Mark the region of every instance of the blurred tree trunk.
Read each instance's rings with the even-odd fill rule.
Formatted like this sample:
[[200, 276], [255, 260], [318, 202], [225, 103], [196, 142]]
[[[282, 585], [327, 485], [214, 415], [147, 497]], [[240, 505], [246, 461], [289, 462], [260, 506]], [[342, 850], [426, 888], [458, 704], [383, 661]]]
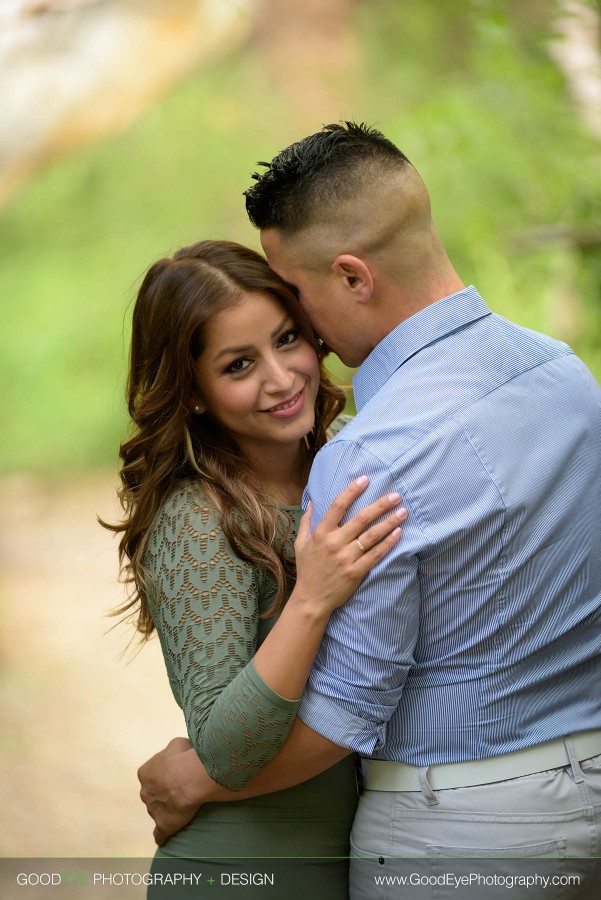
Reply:
[[574, 101], [579, 111], [585, 128], [601, 139], [601, 17], [597, 8], [583, 0], [562, 0], [559, 4], [559, 14], [556, 21], [556, 37], [551, 44], [551, 55], [564, 74]]
[[338, 119], [352, 98], [353, 82], [359, 71], [358, 61], [360, 57], [359, 47], [353, 29], [353, 16], [358, 0], [260, 0], [255, 28], [255, 45], [262, 56], [267, 75], [281, 93], [299, 106], [299, 112], [305, 120], [309, 112], [315, 119], [317, 128], [322, 116]]
[[139, 114], [193, 70], [241, 47], [251, 30], [255, 0], [159, 0], [12, 0], [9, 6], [0, 0], [0, 207], [25, 180], [42, 167], [83, 145], [129, 126]]
[[[601, 17], [598, 6], [584, 0], [559, 0], [559, 10], [555, 23], [555, 36], [550, 45], [550, 53], [565, 77], [572, 98], [584, 127], [594, 136], [601, 140]], [[598, 275], [601, 271], [601, 223], [597, 220], [579, 227], [570, 227], [562, 248], [558, 247], [558, 260], [564, 259], [558, 266], [558, 275], [554, 293], [550, 298], [550, 313], [560, 332], [569, 340], [571, 335], [580, 335], [587, 329], [580, 289], [577, 285], [578, 273], [583, 266]], [[601, 281], [597, 280], [600, 300], [601, 298]]]

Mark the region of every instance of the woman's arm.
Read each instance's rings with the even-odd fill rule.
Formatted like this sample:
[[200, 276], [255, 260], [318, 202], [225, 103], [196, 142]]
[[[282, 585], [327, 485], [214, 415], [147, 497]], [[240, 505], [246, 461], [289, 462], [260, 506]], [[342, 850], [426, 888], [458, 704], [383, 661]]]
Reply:
[[[286, 738], [330, 613], [352, 593], [368, 570], [396, 543], [404, 510], [390, 514], [375, 526], [371, 523], [399, 504], [398, 494], [380, 499], [340, 528], [339, 524], [351, 503], [362, 493], [368, 481], [359, 479], [344, 490], [311, 536], [308, 513], [303, 518], [296, 543], [298, 582], [280, 617], [257, 651], [258, 592], [250, 566], [234, 556], [216, 517], [196, 500], [190, 488], [166, 509], [152, 533], [147, 561], [157, 593], [152, 608], [174, 693], [184, 712], [190, 741], [213, 780], [229, 789], [239, 790], [273, 759]], [[359, 536], [365, 552], [356, 543]]]
[[301, 696], [331, 613], [348, 599], [368, 572], [394, 545], [400, 537], [399, 523], [406, 517], [406, 510], [401, 508], [386, 516], [400, 501], [400, 494], [389, 494], [362, 510], [343, 526], [339, 524], [350, 506], [366, 488], [368, 481], [360, 478], [350, 484], [335, 500], [315, 530], [311, 533], [311, 505], [306, 511], [301, 521], [295, 544], [297, 580], [291, 595], [274, 626], [254, 656], [254, 667], [266, 684], [283, 697], [296, 701]]
[[229, 787], [240, 787], [274, 756], [288, 733], [298, 705], [279, 696], [250, 671], [258, 640], [259, 610], [259, 588], [251, 565], [236, 556], [222, 531], [219, 516], [201, 497], [195, 484], [187, 481], [166, 503], [152, 530], [144, 563], [149, 575], [149, 600], [174, 695], [184, 714], [189, 738], [212, 777]]
[[288, 788], [314, 777], [344, 758], [350, 751], [333, 743], [310, 729], [297, 717], [286, 742], [271, 763], [256, 776], [240, 792], [229, 791], [212, 780], [187, 739], [175, 738], [166, 747], [143, 764], [137, 772], [141, 787], [140, 796], [155, 824], [153, 836], [159, 846], [189, 822], [205, 802], [223, 802], [245, 799]]

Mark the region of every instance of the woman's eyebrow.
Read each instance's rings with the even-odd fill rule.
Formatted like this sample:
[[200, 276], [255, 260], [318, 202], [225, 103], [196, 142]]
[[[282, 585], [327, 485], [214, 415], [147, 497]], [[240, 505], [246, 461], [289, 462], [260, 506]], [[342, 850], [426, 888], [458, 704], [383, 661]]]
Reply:
[[[224, 348], [214, 357], [213, 362], [218, 361], [222, 356], [247, 352], [253, 349], [253, 345], [249, 344], [235, 347], [230, 347]], [[282, 320], [270, 335], [273, 340], [284, 328], [289, 321], [292, 321], [292, 317], [287, 313]]]

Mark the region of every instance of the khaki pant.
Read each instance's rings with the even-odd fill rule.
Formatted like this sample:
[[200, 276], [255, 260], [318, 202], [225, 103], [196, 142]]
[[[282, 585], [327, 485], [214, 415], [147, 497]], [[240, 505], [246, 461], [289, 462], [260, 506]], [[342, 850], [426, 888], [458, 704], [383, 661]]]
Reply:
[[362, 794], [351, 837], [350, 900], [419, 900], [476, 900], [492, 898], [547, 900], [600, 900], [601, 888], [601, 755], [568, 766], [492, 784], [428, 791], [402, 792], [366, 791]]

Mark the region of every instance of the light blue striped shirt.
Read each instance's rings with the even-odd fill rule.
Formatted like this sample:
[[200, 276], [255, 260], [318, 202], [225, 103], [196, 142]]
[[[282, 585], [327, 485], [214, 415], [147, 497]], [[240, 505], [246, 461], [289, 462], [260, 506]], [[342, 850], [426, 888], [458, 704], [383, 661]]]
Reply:
[[422, 765], [496, 756], [577, 731], [601, 728], [601, 390], [588, 370], [565, 344], [520, 327], [492, 313], [473, 286], [435, 303], [401, 324], [375, 348], [354, 377], [358, 414], [316, 457], [306, 494], [314, 502], [316, 522], [349, 481], [365, 473], [371, 482], [360, 503], [367, 503], [392, 490], [399, 490], [409, 513], [400, 543], [368, 576], [350, 600], [332, 616], [298, 714], [315, 731], [364, 755]]

